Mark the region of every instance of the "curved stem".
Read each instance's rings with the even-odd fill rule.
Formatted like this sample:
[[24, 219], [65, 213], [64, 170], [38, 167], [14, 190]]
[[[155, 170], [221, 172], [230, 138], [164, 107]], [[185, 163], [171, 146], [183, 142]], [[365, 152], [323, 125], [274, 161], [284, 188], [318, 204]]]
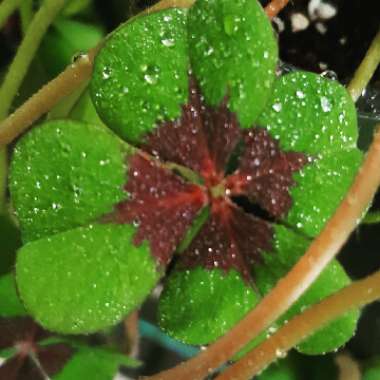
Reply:
[[239, 380], [244, 380], [249, 379], [263, 370], [273, 361], [284, 356], [286, 352], [309, 336], [340, 316], [353, 309], [359, 308], [380, 298], [380, 271], [362, 280], [356, 281], [345, 288], [330, 296], [319, 303], [312, 306], [302, 313], [292, 319], [269, 338], [252, 350], [243, 358], [229, 368], [216, 378], [218, 380], [226, 380], [230, 379]]
[[19, 7], [20, 13], [21, 23], [23, 35], [25, 35], [31, 21], [33, 17], [33, 7], [32, 0], [23, 0], [20, 5]]
[[356, 71], [353, 78], [348, 87], [348, 90], [352, 97], [355, 102], [358, 99], [372, 77], [380, 61], [380, 28], [377, 34], [371, 44], [363, 60]]
[[152, 380], [174, 380], [179, 378], [183, 380], [201, 380], [235, 354], [260, 333], [278, 319], [299, 297], [313, 282], [338, 252], [366, 210], [375, 193], [380, 182], [380, 130], [376, 135], [363, 165], [347, 195], [320, 235], [312, 242], [308, 250], [287, 275], [281, 279], [268, 295], [238, 324], [205, 351], [196, 357], [172, 369], [148, 378]]
[[48, 83], [30, 98], [12, 114], [0, 124], [0, 146], [5, 145], [11, 142], [20, 135], [44, 114], [57, 104], [63, 98], [74, 92], [84, 81], [90, 77], [92, 70], [92, 64], [94, 56], [96, 50], [92, 50], [86, 55], [82, 55], [75, 63], [70, 66], [53, 80]]
[[273, 18], [274, 17], [288, 4], [289, 0], [273, 0], [265, 7], [265, 11], [269, 18]]
[[21, 1], [22, 0], [3, 0], [0, 5], [0, 29], [2, 28], [9, 17], [16, 9]]
[[1, 101], [0, 106], [0, 120], [6, 116], [10, 108], [14, 98], [26, 74], [32, 60], [39, 46], [41, 40], [47, 29], [54, 19], [64, 4], [66, 0], [46, 0], [34, 17], [28, 29], [28, 32], [20, 45], [12, 63], [9, 68], [8, 72], [0, 89], [0, 97]]

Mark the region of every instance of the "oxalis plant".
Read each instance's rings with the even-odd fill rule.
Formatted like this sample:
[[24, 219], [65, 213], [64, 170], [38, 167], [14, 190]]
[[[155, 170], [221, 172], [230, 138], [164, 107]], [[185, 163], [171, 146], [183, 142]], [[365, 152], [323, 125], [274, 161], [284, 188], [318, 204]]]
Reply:
[[[11, 147], [8, 177], [10, 200], [23, 239], [13, 271], [0, 276], [0, 356], [7, 359], [0, 369], [0, 379], [81, 379], [88, 378], [111, 379], [119, 365], [134, 366], [139, 364], [109, 345], [89, 344], [88, 334], [107, 331], [138, 309], [160, 281], [163, 285], [158, 307], [157, 324], [168, 336], [189, 345], [211, 345], [206, 351], [183, 365], [151, 379], [202, 379], [229, 359], [238, 362], [219, 374], [217, 379], [249, 379], [292, 347], [304, 355], [318, 355], [337, 350], [354, 335], [361, 305], [379, 298], [379, 273], [354, 284], [334, 256], [365, 212], [378, 184], [379, 142], [375, 139], [366, 159], [357, 147], [358, 129], [354, 99], [362, 84], [352, 84], [349, 92], [338, 82], [303, 70], [285, 74], [279, 72], [278, 47], [269, 19], [287, 2], [275, 1], [264, 10], [256, 0], [199, 0], [193, 1], [164, 2], [120, 26], [88, 54], [77, 54], [73, 64], [0, 124], [0, 143], [9, 143], [47, 111], [51, 111]], [[27, 46], [27, 34], [12, 64], [25, 72], [44, 32], [64, 5], [64, 1], [45, 1], [28, 27], [36, 44]], [[376, 66], [379, 45], [377, 39], [355, 79], [365, 85]], [[0, 93], [17, 92], [17, 79], [12, 79], [12, 65]], [[12, 101], [3, 106], [4, 117]], [[262, 378], [271, 378], [271, 372], [263, 372]]]

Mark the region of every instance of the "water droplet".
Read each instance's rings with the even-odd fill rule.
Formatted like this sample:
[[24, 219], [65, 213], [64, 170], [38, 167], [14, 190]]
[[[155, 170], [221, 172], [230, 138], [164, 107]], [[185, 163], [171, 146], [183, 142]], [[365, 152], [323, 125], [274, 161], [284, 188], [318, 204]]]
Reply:
[[322, 109], [324, 113], [330, 112], [332, 108], [331, 104], [327, 97], [323, 96], [320, 100]]
[[337, 80], [338, 78], [338, 77], [335, 71], [331, 70], [327, 70], [323, 71], [320, 75], [322, 77], [333, 80]]
[[286, 352], [285, 350], [277, 349], [276, 350], [276, 354], [277, 358], [285, 358], [287, 353]]
[[147, 74], [145, 76], [144, 74], [144, 79], [147, 83], [152, 85], [157, 83], [157, 78], [151, 75]]
[[213, 47], [210, 46], [206, 52], [205, 53], [206, 56], [208, 56], [212, 55], [214, 51]]
[[306, 96], [304, 92], [300, 90], [297, 90], [296, 93], [297, 98], [302, 99], [306, 97], [304, 96]]
[[71, 61], [73, 63], [74, 63], [81, 59], [85, 59], [88, 58], [87, 54], [85, 52], [81, 51], [76, 53], [72, 56]]
[[169, 47], [173, 47], [175, 44], [175, 40], [172, 38], [164, 38], [166, 39], [162, 39], [161, 42], [164, 46]]
[[274, 111], [279, 112], [280, 112], [282, 108], [282, 104], [280, 103], [274, 103], [272, 107]]
[[110, 69], [107, 67], [105, 67], [102, 72], [102, 75], [103, 79], [107, 80], [108, 79], [110, 78], [111, 74]]

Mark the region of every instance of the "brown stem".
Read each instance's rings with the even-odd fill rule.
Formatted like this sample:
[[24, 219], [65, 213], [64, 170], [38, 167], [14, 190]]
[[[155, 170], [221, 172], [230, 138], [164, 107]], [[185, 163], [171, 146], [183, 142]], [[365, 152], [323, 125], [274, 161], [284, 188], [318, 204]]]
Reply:
[[5, 145], [11, 142], [20, 135], [44, 114], [57, 104], [63, 98], [69, 95], [84, 81], [89, 78], [92, 70], [92, 64], [96, 49], [94, 49], [87, 54], [81, 57], [53, 80], [47, 84], [31, 97], [11, 115], [0, 124], [0, 146]]
[[229, 368], [216, 378], [218, 380], [244, 380], [249, 379], [256, 375], [267, 367], [270, 363], [279, 358], [284, 357], [287, 351], [324, 326], [338, 317], [353, 309], [361, 307], [380, 298], [380, 271], [362, 280], [356, 281], [348, 286], [325, 299], [319, 303], [312, 306], [302, 313], [292, 319], [269, 338], [262, 343], [240, 360]]
[[337, 365], [339, 369], [339, 375], [338, 380], [361, 380], [362, 376], [360, 367], [359, 363], [355, 360], [347, 353], [343, 353], [338, 355], [335, 357], [335, 362]]
[[288, 4], [289, 0], [273, 0], [265, 7], [265, 11], [268, 17], [271, 18], [275, 17], [284, 7]]
[[126, 349], [126, 353], [131, 356], [134, 357], [136, 356], [138, 352], [139, 338], [139, 332], [138, 325], [139, 313], [140, 312], [136, 311], [132, 313], [124, 320], [124, 327], [125, 335], [127, 340]]
[[366, 210], [375, 193], [380, 181], [380, 130], [376, 135], [361, 169], [347, 195], [320, 235], [314, 240], [305, 254], [286, 276], [281, 279], [268, 295], [239, 323], [225, 335], [207, 349], [194, 358], [174, 368], [150, 378], [150, 380], [174, 380], [179, 378], [183, 380], [201, 380], [211, 371], [215, 370], [241, 349], [250, 341], [274, 322], [285, 312], [314, 281], [325, 267], [337, 253]]

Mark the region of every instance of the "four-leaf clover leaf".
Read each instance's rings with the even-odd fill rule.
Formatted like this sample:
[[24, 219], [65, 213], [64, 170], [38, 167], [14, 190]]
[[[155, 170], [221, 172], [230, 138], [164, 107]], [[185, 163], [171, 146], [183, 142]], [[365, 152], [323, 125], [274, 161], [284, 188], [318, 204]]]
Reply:
[[[253, 0], [198, 0], [190, 10], [171, 9], [135, 18], [112, 33], [96, 58], [91, 85], [92, 100], [101, 119], [115, 134], [102, 127], [71, 121], [51, 121], [33, 130], [20, 140], [15, 149], [11, 171], [11, 194], [26, 244], [18, 252], [16, 276], [21, 298], [29, 311], [46, 328], [65, 333], [87, 333], [114, 324], [139, 305], [166, 271], [165, 287], [159, 303], [159, 324], [169, 334], [190, 344], [207, 344], [222, 335], [245, 315], [297, 261], [334, 211], [345, 194], [362, 159], [362, 153], [356, 148], [357, 130], [355, 107], [345, 89], [336, 82], [307, 72], [298, 72], [276, 77], [277, 45], [270, 23], [259, 4]], [[302, 352], [317, 353], [334, 349], [346, 342], [353, 334], [358, 316], [356, 311], [339, 319], [304, 342], [299, 348]], [[334, 260], [311, 288], [277, 324], [347, 284], [349, 279], [340, 264]]]

